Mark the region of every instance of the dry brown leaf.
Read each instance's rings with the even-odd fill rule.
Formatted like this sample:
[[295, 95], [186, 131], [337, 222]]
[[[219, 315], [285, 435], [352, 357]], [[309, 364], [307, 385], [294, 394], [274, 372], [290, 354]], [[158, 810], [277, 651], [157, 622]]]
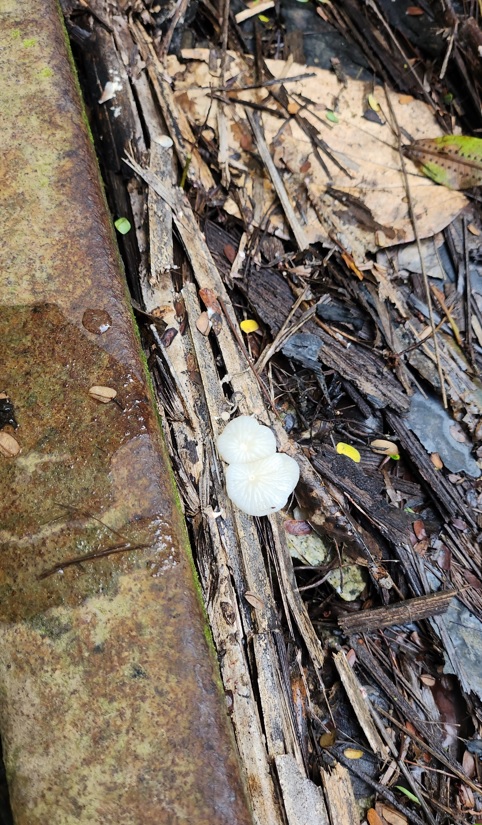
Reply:
[[375, 809], [371, 808], [367, 811], [367, 820], [369, 824], [370, 825], [383, 825], [383, 823], [381, 819]]
[[[366, 108], [366, 85], [350, 78], [343, 89], [331, 71], [308, 67], [313, 76], [289, 83], [291, 98], [301, 95], [311, 103], [304, 106], [301, 115], [328, 145], [330, 155], [321, 152], [327, 171], [322, 168], [310, 140], [294, 116], [283, 124], [278, 117], [263, 112], [264, 134], [273, 158], [309, 243], [334, 241], [351, 255], [356, 265], [364, 262], [367, 251], [413, 240], [413, 229], [410, 218], [397, 143], [389, 124], [381, 125], [366, 121], [363, 116]], [[258, 226], [270, 212], [270, 229], [287, 238], [288, 232], [282, 213], [270, 211], [275, 196], [271, 183], [260, 171], [255, 158], [241, 146], [240, 136], [250, 133], [244, 108], [232, 98], [233, 103], [225, 107], [228, 129], [230, 172], [238, 189], [236, 202], [229, 197], [224, 208], [233, 214], [242, 214], [246, 222]], [[194, 126], [201, 127], [206, 123], [217, 134], [217, 121], [209, 92], [218, 81], [209, 62], [213, 55], [207, 50], [182, 51], [182, 57], [190, 62], [182, 65], [173, 55], [168, 58], [167, 69], [175, 79], [174, 97], [188, 114]], [[444, 228], [467, 203], [464, 195], [437, 186], [429, 179], [422, 176], [411, 162], [406, 162], [419, 237], [429, 237]], [[400, 128], [409, 132], [415, 140], [430, 135], [437, 136], [441, 131], [429, 107], [421, 101], [407, 100], [400, 104], [400, 95], [393, 93], [390, 97]], [[226, 82], [235, 77], [237, 86], [253, 83], [250, 58], [243, 59], [229, 52]], [[338, 124], [325, 124], [321, 132], [320, 120], [337, 99]], [[269, 89], [243, 91], [243, 96], [259, 104], [268, 97]], [[267, 65], [274, 77], [281, 77], [286, 68], [285, 61], [268, 60]], [[290, 68], [290, 75], [306, 75], [307, 67], [294, 63]], [[371, 94], [383, 105], [385, 93], [381, 87], [375, 87]], [[270, 98], [269, 106], [276, 110], [277, 104]]]
[[98, 385], [94, 385], [89, 388], [89, 395], [96, 400], [102, 403], [108, 403], [114, 399], [117, 395], [117, 391], [111, 387]]
[[16, 439], [11, 435], [4, 431], [0, 431], [0, 454], [7, 458], [11, 458], [15, 457], [20, 453], [21, 449], [20, 445]]
[[376, 803], [376, 810], [379, 815], [384, 823], [388, 823], [388, 825], [408, 825], [408, 821], [405, 816], [394, 809], [388, 806], [384, 803]]
[[203, 302], [207, 309], [209, 309], [218, 314], [222, 314], [222, 310], [216, 295], [212, 289], [208, 288], [203, 288], [199, 290], [199, 297]]
[[476, 764], [474, 755], [467, 750], [465, 750], [463, 755], [462, 762], [462, 767], [466, 775], [470, 778], [474, 777], [476, 774]]

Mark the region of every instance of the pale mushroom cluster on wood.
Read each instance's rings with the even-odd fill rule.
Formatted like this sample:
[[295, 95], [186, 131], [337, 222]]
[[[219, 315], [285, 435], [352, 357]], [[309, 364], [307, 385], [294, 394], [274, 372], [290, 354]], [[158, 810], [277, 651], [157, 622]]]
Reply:
[[228, 497], [242, 511], [252, 516], [264, 516], [277, 512], [285, 506], [299, 479], [299, 468], [297, 462], [288, 455], [276, 452], [276, 441], [273, 432], [266, 426], [260, 424], [252, 417], [242, 415], [229, 422], [217, 441], [217, 448], [220, 456], [228, 465], [226, 472], [226, 484]]

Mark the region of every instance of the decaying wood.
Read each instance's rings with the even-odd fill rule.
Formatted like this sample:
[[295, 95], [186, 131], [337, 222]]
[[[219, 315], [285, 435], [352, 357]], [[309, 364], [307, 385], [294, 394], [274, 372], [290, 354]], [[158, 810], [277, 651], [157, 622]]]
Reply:
[[324, 799], [321, 790], [309, 779], [303, 776], [298, 765], [288, 753], [274, 758], [279, 782], [285, 805], [285, 809], [288, 825], [328, 825], [329, 821]]
[[355, 797], [351, 786], [350, 775], [347, 769], [337, 761], [331, 768], [321, 768], [321, 778], [331, 823], [342, 823], [348, 825], [359, 825], [360, 821], [360, 817]]
[[177, 105], [173, 97], [172, 90], [165, 74], [165, 70], [158, 58], [150, 40], [141, 25], [133, 23], [133, 30], [143, 58], [146, 62], [150, 81], [163, 116], [169, 134], [175, 146], [178, 157], [182, 165], [187, 171], [187, 178], [194, 183], [200, 182], [203, 187], [207, 190], [214, 186], [214, 180], [209, 169], [202, 159], [196, 145], [196, 141], [183, 109]]
[[434, 494], [434, 502], [441, 510], [444, 515], [448, 514], [453, 517], [461, 514], [468, 523], [474, 525], [473, 517], [456, 486], [450, 484], [436, 469], [427, 453], [417, 439], [411, 434], [402, 418], [394, 413], [387, 412], [387, 419], [396, 436], [414, 463], [423, 479], [427, 482]]
[[[409, 402], [397, 381], [391, 376], [382, 360], [377, 354], [353, 344], [348, 348], [341, 343], [341, 338], [335, 330], [330, 334], [313, 322], [308, 321], [302, 330], [319, 337], [321, 347], [318, 354], [319, 361], [330, 369], [334, 369], [347, 380], [353, 383], [364, 396], [374, 398], [380, 407], [389, 406], [401, 412], [408, 410]], [[295, 299], [291, 290], [285, 279], [273, 269], [263, 269], [252, 279], [247, 282], [240, 282], [239, 287], [249, 298], [250, 303], [258, 315], [276, 335], [281, 329]], [[301, 308], [294, 318], [298, 319], [302, 312]]]
[[368, 742], [375, 754], [386, 760], [388, 755], [388, 750], [381, 738], [374, 724], [368, 707], [360, 685], [350, 665], [349, 665], [344, 652], [339, 652], [332, 657], [339, 676], [347, 694], [350, 702]]
[[471, 788], [478, 787], [467, 776], [461, 766], [447, 756], [442, 746], [441, 736], [437, 728], [421, 718], [419, 711], [415, 710], [405, 698], [394, 682], [387, 677], [380, 666], [364, 644], [359, 640], [352, 638], [352, 642], [358, 658], [366, 671], [377, 683], [405, 719], [409, 720], [419, 735], [418, 740], [424, 747], [429, 743], [431, 752], [441, 764], [443, 764]]
[[[398, 800], [394, 793], [384, 786], [379, 783], [374, 781], [368, 774], [356, 765], [356, 760], [350, 760], [344, 756], [342, 752], [337, 752], [337, 760], [341, 763], [340, 768], [343, 767], [347, 768], [370, 786], [375, 791], [379, 797], [389, 801], [394, 808], [404, 814], [408, 822], [413, 823], [413, 825], [425, 825], [425, 822], [412, 810]], [[340, 793], [345, 792], [341, 784]], [[334, 823], [339, 821], [333, 818]], [[339, 820], [344, 822], [346, 820]]]
[[348, 633], [357, 630], [364, 633], [376, 632], [381, 628], [410, 623], [441, 614], [447, 610], [451, 599], [455, 595], [454, 591], [431, 593], [425, 596], [412, 598], [398, 604], [392, 604], [382, 607], [370, 609], [357, 614], [340, 617], [338, 621], [341, 627]]

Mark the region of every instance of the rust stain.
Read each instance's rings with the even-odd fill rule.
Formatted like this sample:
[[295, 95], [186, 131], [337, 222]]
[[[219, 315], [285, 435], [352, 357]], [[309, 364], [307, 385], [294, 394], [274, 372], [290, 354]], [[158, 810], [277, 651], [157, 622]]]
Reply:
[[[17, 456], [0, 456], [1, 519], [0, 532], [0, 724], [15, 825], [128, 825], [247, 825], [251, 820], [197, 593], [182, 518], [144, 374], [110, 222], [83, 113], [70, 66], [57, 6], [52, 0], [5, 0], [0, 11], [2, 151], [0, 165], [3, 232], [0, 242], [0, 392], [6, 392], [16, 418], [4, 420], [22, 449]], [[108, 386], [118, 391], [114, 400], [102, 405], [88, 394], [90, 386]], [[43, 579], [41, 574], [73, 556], [81, 561]], [[89, 556], [125, 542], [133, 549], [93, 559]]]

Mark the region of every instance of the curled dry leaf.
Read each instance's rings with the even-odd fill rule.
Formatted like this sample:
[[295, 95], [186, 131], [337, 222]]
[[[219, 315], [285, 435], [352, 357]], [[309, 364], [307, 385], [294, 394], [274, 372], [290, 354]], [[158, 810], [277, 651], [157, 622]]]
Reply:
[[203, 288], [199, 290], [199, 296], [203, 302], [206, 307], [216, 313], [222, 314], [222, 310], [216, 295], [212, 289], [208, 288]]
[[89, 395], [96, 400], [102, 403], [108, 403], [114, 399], [117, 395], [117, 391], [110, 387], [106, 386], [94, 385], [89, 388]]
[[8, 458], [16, 457], [20, 453], [21, 449], [20, 445], [18, 442], [13, 436], [6, 432], [0, 430], [0, 454]]
[[178, 331], [174, 327], [170, 327], [165, 330], [161, 338], [163, 345], [167, 348], [169, 347], [176, 336]]
[[465, 749], [462, 760], [462, 765], [464, 772], [470, 779], [476, 775], [476, 764], [475, 759], [472, 753]]
[[311, 526], [305, 521], [293, 519], [287, 519], [284, 523], [284, 527], [286, 532], [291, 535], [309, 535], [312, 531]]
[[215, 335], [218, 336], [221, 332], [223, 323], [221, 314], [208, 309], [207, 314], [211, 324], [211, 327]]
[[235, 248], [231, 244], [227, 244], [223, 247], [223, 251], [225, 256], [229, 262], [229, 263], [233, 264], [237, 253]]
[[418, 541], [420, 541], [427, 538], [427, 533], [426, 533], [423, 520], [419, 519], [412, 523], [412, 528]]
[[364, 754], [364, 751], [359, 749], [350, 748], [346, 748], [344, 751], [344, 755], [347, 759], [356, 760], [362, 758]]

